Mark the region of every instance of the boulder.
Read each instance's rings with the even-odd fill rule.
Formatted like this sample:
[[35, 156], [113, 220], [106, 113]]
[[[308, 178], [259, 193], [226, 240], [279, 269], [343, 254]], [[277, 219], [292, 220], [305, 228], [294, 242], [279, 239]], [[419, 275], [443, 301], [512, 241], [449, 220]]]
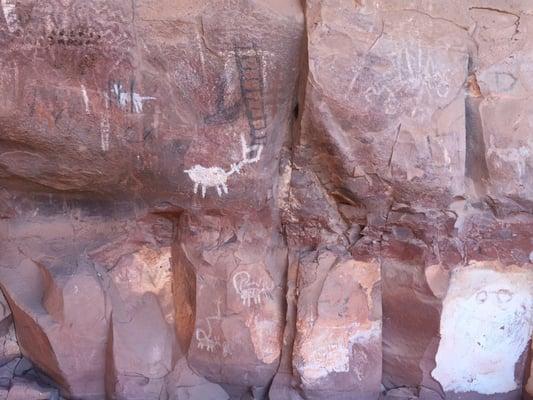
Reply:
[[3, 269], [0, 278], [3, 290], [10, 304], [17, 329], [17, 338], [23, 354], [57, 383], [65, 394], [95, 399], [100, 398], [104, 392], [102, 375], [105, 368], [105, 359], [104, 355], [107, 329], [105, 303], [102, 289], [97, 277], [90, 272], [81, 268], [76, 275], [52, 275], [45, 267], [34, 262], [30, 259], [23, 259], [19, 265], [9, 270]]

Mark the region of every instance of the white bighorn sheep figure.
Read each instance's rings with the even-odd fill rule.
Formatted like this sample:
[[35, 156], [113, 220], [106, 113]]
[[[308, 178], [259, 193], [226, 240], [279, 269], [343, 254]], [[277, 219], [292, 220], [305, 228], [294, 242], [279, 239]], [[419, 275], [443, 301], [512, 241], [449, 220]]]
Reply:
[[260, 296], [270, 296], [270, 293], [273, 288], [272, 284], [268, 285], [263, 279], [258, 282], [254, 282], [251, 278], [250, 274], [246, 271], [240, 271], [233, 276], [233, 285], [243, 304], [249, 307], [254, 304], [260, 305], [262, 300]]
[[216, 301], [217, 307], [217, 315], [215, 316], [206, 317], [207, 328], [208, 328], [207, 332], [201, 328], [197, 328], [195, 332], [195, 336], [197, 340], [197, 347], [200, 349], [204, 349], [210, 352], [213, 352], [217, 346], [221, 346], [220, 345], [219, 341], [215, 338], [212, 337], [212, 328], [210, 320], [221, 320], [221, 314], [220, 307], [221, 301], [220, 299]]
[[[263, 147], [262, 145], [256, 145], [248, 146], [243, 136], [241, 134], [242, 161], [241, 159], [238, 163], [232, 165], [229, 171], [226, 171], [219, 167], [205, 167], [201, 165], [195, 165], [191, 168], [184, 171], [194, 183], [194, 194], [198, 193], [198, 188], [201, 188], [202, 197], [205, 198], [207, 188], [215, 187], [219, 198], [223, 193], [228, 194], [227, 178], [235, 173], [239, 173], [244, 165], [258, 162], [260, 159]], [[252, 157], [249, 156], [254, 153], [256, 154]]]
[[204, 349], [212, 353], [219, 344], [216, 340], [212, 339], [203, 329], [199, 328], [196, 331], [196, 338], [198, 342], [197, 347], [200, 349]]

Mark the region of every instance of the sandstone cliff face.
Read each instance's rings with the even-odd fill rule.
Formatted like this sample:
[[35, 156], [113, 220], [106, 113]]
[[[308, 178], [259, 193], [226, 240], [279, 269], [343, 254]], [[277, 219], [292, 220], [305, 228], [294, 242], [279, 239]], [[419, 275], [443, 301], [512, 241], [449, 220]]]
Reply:
[[140, 400], [299, 399], [533, 399], [532, 331], [533, 327], [533, 144], [530, 76], [533, 71], [533, 5], [528, 1], [484, 0], [417, 1], [403, 0], [158, 0], [2, 0], [0, 20], [0, 286], [5, 299], [0, 297], [0, 399], [136, 399]]

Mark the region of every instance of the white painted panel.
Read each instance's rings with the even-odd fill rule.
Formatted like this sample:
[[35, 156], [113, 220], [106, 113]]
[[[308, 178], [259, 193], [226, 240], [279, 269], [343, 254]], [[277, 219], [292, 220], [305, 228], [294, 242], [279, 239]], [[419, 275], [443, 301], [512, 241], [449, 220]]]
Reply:
[[477, 392], [483, 394], [505, 393], [519, 388], [514, 375], [516, 362], [524, 351], [531, 336], [532, 328], [533, 278], [531, 270], [510, 268], [505, 271], [480, 265], [457, 269], [453, 272], [448, 292], [444, 301], [440, 327], [441, 339], [436, 358], [437, 365], [432, 374], [441, 384], [445, 391], [462, 392]]

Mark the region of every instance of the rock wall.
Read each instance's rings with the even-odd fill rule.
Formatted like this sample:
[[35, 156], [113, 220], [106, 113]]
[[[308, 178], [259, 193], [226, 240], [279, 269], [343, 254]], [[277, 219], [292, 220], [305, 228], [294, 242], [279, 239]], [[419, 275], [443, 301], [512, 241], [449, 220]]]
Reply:
[[533, 398], [532, 330], [533, 321], [533, 145], [530, 76], [533, 71], [533, 4], [526, 0], [388, 0], [0, 0], [0, 287], [5, 297], [0, 318], [0, 399], [228, 400], [409, 399], [513, 400]]

